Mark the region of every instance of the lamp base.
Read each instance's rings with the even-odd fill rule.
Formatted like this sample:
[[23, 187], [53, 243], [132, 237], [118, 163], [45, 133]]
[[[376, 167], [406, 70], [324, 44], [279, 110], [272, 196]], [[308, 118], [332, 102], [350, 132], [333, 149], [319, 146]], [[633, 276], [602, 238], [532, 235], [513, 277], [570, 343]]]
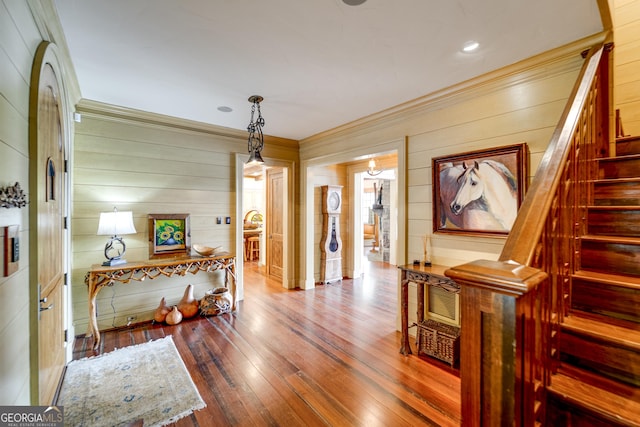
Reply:
[[113, 266], [125, 264], [128, 262], [124, 259], [123, 259], [117, 258], [119, 259], [110, 259], [102, 263], [102, 266]]

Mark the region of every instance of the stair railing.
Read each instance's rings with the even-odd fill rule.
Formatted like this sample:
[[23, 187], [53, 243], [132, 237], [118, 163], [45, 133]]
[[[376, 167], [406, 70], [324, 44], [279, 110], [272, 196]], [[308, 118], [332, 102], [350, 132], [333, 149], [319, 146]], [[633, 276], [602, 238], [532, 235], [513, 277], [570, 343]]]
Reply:
[[595, 157], [603, 157], [608, 151], [610, 98], [609, 94], [610, 46], [602, 44], [582, 54], [586, 59], [575, 86], [527, 193], [498, 261], [480, 260], [451, 268], [445, 273], [461, 285], [461, 394], [463, 426], [490, 426], [503, 425], [530, 426], [544, 424], [545, 410], [545, 388], [558, 364], [558, 329], [569, 303], [571, 275], [577, 267], [578, 238], [585, 233], [586, 208], [594, 196], [589, 182], [597, 176]]

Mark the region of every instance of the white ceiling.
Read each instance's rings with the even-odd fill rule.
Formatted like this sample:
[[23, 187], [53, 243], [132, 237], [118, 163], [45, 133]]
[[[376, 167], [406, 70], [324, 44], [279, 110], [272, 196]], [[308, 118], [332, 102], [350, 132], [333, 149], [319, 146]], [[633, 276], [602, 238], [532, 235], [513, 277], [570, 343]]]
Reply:
[[[369, 0], [359, 6], [350, 6], [336, 0], [55, 0], [83, 97], [91, 100], [238, 129], [246, 129], [250, 116], [249, 95], [258, 94], [265, 98], [261, 105], [266, 134], [298, 140], [431, 93], [454, 84], [601, 31], [602, 25], [596, 0]], [[467, 40], [476, 40], [482, 44], [476, 53], [462, 54], [461, 47]], [[220, 105], [233, 108], [228, 114], [217, 110]]]

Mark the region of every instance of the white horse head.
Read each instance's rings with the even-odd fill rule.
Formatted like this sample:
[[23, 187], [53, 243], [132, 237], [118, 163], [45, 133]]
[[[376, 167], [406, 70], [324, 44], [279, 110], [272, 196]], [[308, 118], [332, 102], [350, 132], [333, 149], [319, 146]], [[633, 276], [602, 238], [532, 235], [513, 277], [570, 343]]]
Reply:
[[517, 212], [517, 201], [516, 197], [517, 183], [511, 172], [501, 163], [490, 160], [474, 161], [473, 167], [469, 167], [463, 162], [464, 171], [458, 178], [458, 189], [456, 195], [450, 205], [451, 212], [457, 215], [461, 215], [463, 211], [471, 202], [478, 201], [484, 210], [491, 213], [495, 218], [502, 229], [509, 230], [514, 222]]

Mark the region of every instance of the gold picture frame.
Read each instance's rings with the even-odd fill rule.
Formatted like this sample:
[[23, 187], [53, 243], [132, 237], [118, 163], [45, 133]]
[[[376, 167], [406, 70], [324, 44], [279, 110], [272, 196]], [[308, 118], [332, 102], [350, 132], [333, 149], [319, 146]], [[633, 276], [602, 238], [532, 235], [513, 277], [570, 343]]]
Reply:
[[508, 235], [525, 195], [528, 173], [528, 150], [526, 142], [507, 146], [433, 158], [432, 162], [433, 186], [433, 233], [442, 233], [500, 237]]
[[148, 214], [149, 244], [149, 258], [161, 258], [187, 256], [190, 254], [191, 245], [190, 226], [190, 214]]

